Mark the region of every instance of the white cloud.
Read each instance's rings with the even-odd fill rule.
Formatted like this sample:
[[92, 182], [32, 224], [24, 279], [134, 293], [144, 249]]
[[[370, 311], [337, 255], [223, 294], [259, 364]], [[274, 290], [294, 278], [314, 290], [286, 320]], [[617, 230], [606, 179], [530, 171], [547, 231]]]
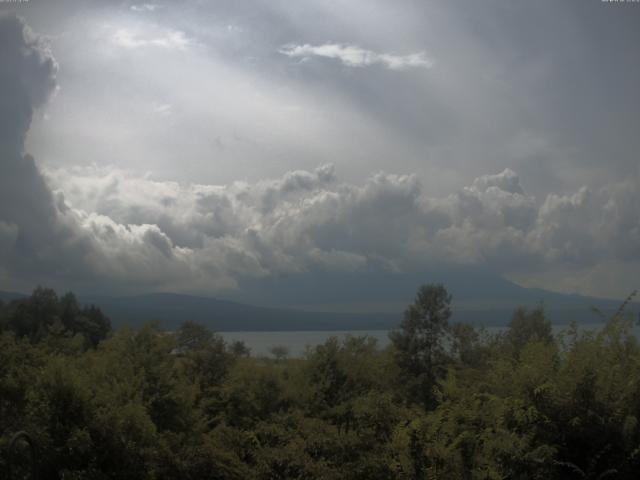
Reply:
[[184, 32], [177, 30], [168, 30], [157, 36], [148, 36], [142, 35], [127, 29], [118, 29], [111, 37], [112, 42], [117, 46], [129, 49], [135, 49], [145, 47], [158, 47], [168, 49], [184, 50], [193, 42], [187, 37]]
[[144, 4], [135, 5], [133, 5], [129, 8], [133, 11], [138, 12], [152, 12], [162, 7], [160, 5], [147, 3], [143, 3]]
[[494, 187], [506, 192], [523, 194], [523, 191], [520, 185], [518, 176], [515, 172], [508, 168], [501, 173], [494, 175], [483, 175], [475, 179], [473, 183], [473, 188], [480, 191], [487, 191], [489, 188]]
[[171, 104], [161, 103], [154, 102], [152, 105], [152, 111], [156, 114], [160, 116], [170, 116], [172, 113], [172, 106]]
[[427, 57], [425, 52], [420, 52], [404, 55], [399, 55], [387, 53], [380, 53], [370, 50], [364, 49], [358, 46], [345, 44], [328, 43], [315, 46], [310, 44], [294, 45], [285, 45], [278, 51], [288, 57], [305, 59], [315, 56], [340, 60], [345, 65], [351, 67], [363, 67], [378, 64], [392, 70], [403, 70], [411, 68], [431, 68], [433, 65], [433, 61]]
[[292, 171], [277, 179], [214, 186], [155, 181], [148, 177], [139, 177], [122, 170], [82, 169], [49, 172], [51, 181], [62, 193], [102, 251], [110, 252], [110, 268], [141, 263], [141, 271], [155, 272], [160, 264], [176, 274], [164, 274], [169, 283], [182, 278], [182, 288], [194, 288], [199, 279], [209, 278], [212, 284], [231, 287], [241, 278], [319, 270], [354, 271], [367, 268], [394, 271], [460, 265], [489, 267], [505, 273], [533, 271], [560, 266], [588, 268], [625, 258], [640, 259], [637, 244], [640, 222], [634, 209], [639, 197], [631, 185], [612, 186], [594, 194], [585, 189], [569, 196], [549, 195], [541, 206], [523, 191], [517, 175], [509, 170], [477, 178], [471, 185], [448, 197], [429, 198], [415, 176], [378, 173], [367, 178], [363, 185], [339, 182], [331, 165], [311, 171]]

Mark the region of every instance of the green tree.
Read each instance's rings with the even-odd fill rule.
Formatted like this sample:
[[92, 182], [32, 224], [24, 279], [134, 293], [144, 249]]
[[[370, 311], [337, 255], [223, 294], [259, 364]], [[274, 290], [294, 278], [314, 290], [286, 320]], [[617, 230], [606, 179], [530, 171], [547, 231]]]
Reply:
[[463, 365], [478, 367], [484, 365], [488, 355], [488, 349], [485, 343], [486, 332], [482, 329], [477, 329], [472, 325], [461, 323], [456, 323], [451, 326], [451, 342], [450, 349], [453, 356]]
[[414, 303], [405, 311], [404, 318], [400, 325], [400, 329], [390, 332], [390, 338], [396, 350], [396, 360], [401, 369], [409, 378], [408, 386], [410, 395], [414, 401], [420, 401], [428, 408], [432, 408], [435, 404], [435, 398], [433, 390], [437, 380], [443, 376], [445, 368], [445, 352], [443, 342], [449, 331], [448, 320], [451, 314], [450, 305], [452, 297], [442, 284], [428, 284], [420, 287], [417, 293]]
[[515, 311], [509, 325], [505, 338], [514, 350], [517, 355], [528, 342], [541, 342], [545, 344], [549, 344], [553, 342], [552, 326], [550, 322], [546, 317], [543, 307], [539, 306], [533, 310], [529, 311], [525, 308], [521, 307]]
[[106, 317], [98, 307], [92, 305], [88, 307], [84, 307], [76, 319], [74, 333], [82, 333], [91, 346], [96, 347], [100, 341], [105, 339], [111, 330], [110, 320]]
[[211, 388], [219, 386], [231, 367], [235, 358], [233, 354], [228, 352], [223, 338], [206, 327], [195, 322], [189, 321], [183, 323], [176, 335], [177, 348], [173, 351], [182, 357], [182, 364], [185, 372], [192, 381], [200, 385], [200, 389], [205, 393]]
[[287, 358], [289, 356], [290, 352], [289, 348], [285, 346], [281, 345], [275, 345], [269, 349], [269, 353], [276, 359], [276, 361], [280, 362]]
[[228, 348], [232, 355], [238, 358], [245, 357], [249, 357], [251, 352], [250, 348], [245, 345], [244, 341], [237, 340], [230, 343]]
[[56, 293], [52, 289], [44, 288], [39, 286], [35, 289], [30, 297], [13, 301], [9, 304], [8, 309], [7, 327], [20, 337], [27, 337], [32, 343], [36, 343], [46, 336], [48, 331], [49, 326], [59, 319], [58, 299]]
[[196, 351], [205, 349], [211, 346], [215, 339], [213, 332], [203, 325], [192, 321], [185, 321], [178, 330], [176, 335], [177, 347], [181, 353]]
[[109, 320], [98, 307], [92, 305], [87, 307], [80, 307], [73, 293], [68, 293], [59, 298], [53, 289], [37, 287], [30, 297], [14, 300], [4, 307], [0, 316], [0, 325], [3, 330], [11, 330], [19, 337], [26, 337], [33, 343], [38, 343], [50, 337], [60, 338], [64, 337], [71, 338], [79, 334], [83, 348], [96, 347], [98, 343], [106, 338], [111, 330], [111, 325]]

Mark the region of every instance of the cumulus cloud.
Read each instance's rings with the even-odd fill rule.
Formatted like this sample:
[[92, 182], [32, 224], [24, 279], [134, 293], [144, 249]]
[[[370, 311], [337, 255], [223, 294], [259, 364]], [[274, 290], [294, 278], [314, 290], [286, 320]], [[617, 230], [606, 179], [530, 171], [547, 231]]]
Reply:
[[9, 254], [13, 249], [20, 257], [33, 259], [46, 255], [48, 241], [63, 240], [67, 233], [57, 221], [58, 212], [55, 199], [31, 156], [23, 153], [25, 136], [30, 125], [34, 109], [42, 105], [55, 90], [57, 65], [45, 43], [31, 32], [20, 19], [11, 15], [0, 15], [0, 121], [0, 167], [2, 171], [0, 178], [0, 221], [3, 225], [3, 253], [13, 262], [15, 257]]
[[0, 14], [0, 84], [2, 88], [0, 92], [0, 125], [0, 147], [14, 151], [21, 151], [24, 143], [24, 139], [31, 122], [33, 109], [43, 105], [55, 90], [57, 65], [46, 43], [27, 28], [23, 22], [14, 16]]
[[327, 43], [320, 45], [313, 45], [307, 44], [297, 45], [293, 44], [285, 45], [280, 48], [279, 52], [289, 57], [306, 59], [314, 56], [340, 60], [343, 65], [350, 67], [363, 67], [378, 64], [392, 70], [403, 70], [411, 68], [431, 68], [433, 65], [433, 61], [427, 57], [425, 52], [420, 52], [404, 55], [399, 55], [388, 53], [381, 53], [365, 49], [355, 45], [331, 43]]
[[494, 175], [484, 175], [475, 179], [472, 186], [473, 188], [484, 192], [488, 190], [489, 188], [494, 187], [505, 192], [516, 194], [522, 194], [524, 193], [520, 185], [519, 177], [515, 172], [508, 168], [501, 173]]
[[[430, 197], [415, 176], [380, 173], [370, 176], [362, 185], [340, 182], [331, 166], [323, 166], [312, 172], [290, 171], [280, 178], [252, 183], [238, 182], [219, 186], [161, 182], [134, 176], [122, 170], [96, 169], [51, 172], [51, 181], [63, 191], [73, 209], [88, 209], [124, 225], [147, 223], [156, 226], [166, 237], [162, 244], [166, 254], [172, 249], [182, 249], [183, 258], [199, 259], [193, 262], [194, 270], [201, 261], [212, 262], [230, 278], [308, 272], [317, 269], [337, 271], [379, 270], [406, 271], [437, 266], [470, 265], [494, 268], [503, 272], [535, 269], [545, 265], [592, 265], [613, 259], [629, 258], [638, 259], [637, 241], [640, 223], [635, 209], [639, 197], [631, 185], [620, 185], [592, 193], [584, 189], [572, 195], [551, 195], [540, 205], [522, 190], [518, 176], [511, 170], [480, 177], [455, 194], [441, 198]], [[232, 250], [243, 262], [229, 262], [227, 256]]]
[[18, 231], [17, 225], [8, 222], [0, 221], [0, 261], [4, 262], [8, 261], [8, 255], [11, 251], [13, 247], [16, 243]]
[[164, 282], [168, 278], [176, 279], [191, 273], [190, 266], [179, 263], [183, 251], [173, 246], [168, 238], [157, 226], [144, 224], [120, 225], [105, 217], [69, 208], [62, 194], [52, 192], [33, 157], [24, 153], [24, 141], [34, 110], [42, 106], [56, 88], [56, 63], [44, 40], [33, 34], [20, 19], [12, 15], [1, 15], [0, 20], [0, 113], [1, 139], [0, 148], [0, 257], [2, 261], [1, 280], [5, 283], [10, 281], [13, 286], [43, 283], [68, 287], [79, 284], [101, 283], [108, 279], [132, 276], [151, 285]]

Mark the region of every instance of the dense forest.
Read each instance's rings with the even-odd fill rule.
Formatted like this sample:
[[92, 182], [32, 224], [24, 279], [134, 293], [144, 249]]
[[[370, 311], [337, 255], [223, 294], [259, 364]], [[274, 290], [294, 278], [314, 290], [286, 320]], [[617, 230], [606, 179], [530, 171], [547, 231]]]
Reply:
[[451, 297], [441, 284], [421, 287], [386, 349], [379, 348], [371, 338], [349, 337], [309, 348], [303, 358], [287, 358], [286, 349], [275, 349], [272, 358], [252, 357], [243, 343], [226, 344], [222, 337], [191, 321], [174, 332], [163, 332], [153, 322], [137, 330], [124, 328], [113, 331], [99, 308], [81, 306], [72, 293], [59, 297], [51, 289], [37, 288], [30, 297], [0, 304], [0, 470], [4, 477], [29, 478], [32, 466], [25, 438], [10, 444], [15, 432], [27, 431], [35, 448], [35, 478], [98, 479], [557, 479], [637, 478], [640, 466], [640, 346], [632, 331], [633, 320], [624, 314], [624, 305], [595, 332], [580, 331], [574, 324], [555, 337], [542, 308], [516, 311], [507, 330], [493, 335], [469, 325], [449, 323]]

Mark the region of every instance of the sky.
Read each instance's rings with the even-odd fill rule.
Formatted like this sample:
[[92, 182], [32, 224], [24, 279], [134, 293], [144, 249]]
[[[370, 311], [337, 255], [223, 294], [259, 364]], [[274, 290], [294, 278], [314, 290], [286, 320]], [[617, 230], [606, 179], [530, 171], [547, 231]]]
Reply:
[[83, 292], [119, 295], [161, 291], [241, 298], [242, 285], [280, 278], [308, 281], [318, 275], [354, 275], [363, 282], [373, 276], [476, 269], [498, 274], [521, 285], [619, 299], [640, 285], [640, 3], [592, 0], [288, 1], [277, 0], [136, 2], [84, 0], [0, 2], [0, 290], [28, 290], [39, 284]]

